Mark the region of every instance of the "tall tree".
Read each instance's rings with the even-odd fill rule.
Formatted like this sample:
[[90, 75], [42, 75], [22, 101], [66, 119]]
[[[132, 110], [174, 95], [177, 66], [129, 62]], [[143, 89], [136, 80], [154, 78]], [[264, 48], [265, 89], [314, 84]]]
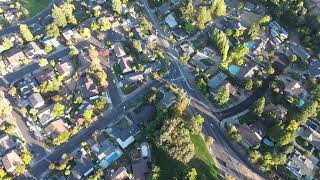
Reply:
[[200, 31], [201, 31], [205, 29], [205, 24], [210, 21], [212, 20], [211, 14], [209, 10], [205, 7], [202, 7], [199, 12], [197, 19], [196, 25]]
[[214, 99], [217, 103], [217, 104], [221, 106], [226, 104], [229, 100], [230, 99], [230, 95], [229, 88], [226, 86], [223, 87], [219, 90], [217, 94], [214, 98]]
[[215, 0], [212, 5], [210, 11], [211, 9], [211, 13], [214, 15], [212, 16], [222, 16], [226, 15], [226, 9], [227, 11], [226, 6], [224, 0]]
[[112, 0], [112, 8], [116, 13], [120, 15], [121, 13], [122, 15], [122, 4], [121, 0]]
[[229, 42], [227, 37], [225, 33], [217, 28], [214, 28], [213, 30], [212, 37], [214, 42], [216, 46], [219, 50], [222, 56], [222, 62], [223, 62], [227, 63], [226, 66], [228, 66], [228, 64], [226, 61], [227, 59], [229, 48]]
[[166, 121], [160, 131], [159, 143], [162, 149], [169, 154], [170, 157], [184, 163], [188, 163], [190, 161], [194, 154], [194, 146], [191, 140], [189, 131], [188, 130], [184, 128], [184, 124], [182, 119], [180, 118], [175, 118]]
[[3, 38], [2, 47], [6, 50], [10, 49], [11, 48], [14, 46], [13, 42], [8, 38], [5, 36]]
[[50, 37], [58, 37], [60, 36], [60, 32], [59, 27], [55, 24], [51, 24], [47, 26], [46, 30], [46, 34]]
[[57, 5], [54, 5], [52, 10], [52, 14], [51, 14], [54, 20], [54, 22], [57, 26], [61, 27], [65, 27], [67, 24], [67, 20], [66, 16], [64, 12], [61, 8], [56, 6]]
[[179, 10], [181, 14], [181, 19], [186, 23], [192, 22], [194, 15], [194, 8], [192, 2], [192, 0], [187, 0], [186, 5], [179, 8]]
[[33, 38], [34, 38], [27, 25], [25, 24], [21, 24], [20, 27], [20, 31], [24, 39], [29, 42], [33, 40]]
[[265, 106], [265, 97], [261, 97], [263, 98], [258, 99], [256, 103], [254, 104], [252, 109], [254, 113], [258, 116], [261, 116], [263, 112], [263, 110]]

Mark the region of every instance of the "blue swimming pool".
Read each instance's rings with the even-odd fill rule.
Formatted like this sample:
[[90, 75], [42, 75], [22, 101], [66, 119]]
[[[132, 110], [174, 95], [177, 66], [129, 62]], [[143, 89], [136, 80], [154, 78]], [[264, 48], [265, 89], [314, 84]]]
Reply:
[[253, 41], [249, 41], [247, 44], [247, 46], [249, 49], [253, 49], [254, 47], [254, 42]]
[[231, 65], [228, 70], [229, 70], [229, 72], [233, 75], [237, 74], [238, 70], [238, 66], [234, 65]]
[[300, 99], [298, 105], [299, 109], [300, 108], [304, 107], [305, 103], [306, 102], [302, 99]]
[[274, 142], [273, 142], [267, 138], [266, 138], [263, 140], [264, 144], [265, 144], [272, 147], [274, 146]]
[[113, 153], [106, 161], [110, 164], [114, 161], [119, 158], [118, 154], [117, 153]]

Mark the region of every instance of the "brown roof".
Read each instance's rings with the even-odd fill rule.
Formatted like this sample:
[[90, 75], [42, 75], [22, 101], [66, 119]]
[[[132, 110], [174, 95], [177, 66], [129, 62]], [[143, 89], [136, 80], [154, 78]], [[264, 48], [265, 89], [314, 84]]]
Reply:
[[148, 166], [147, 159], [143, 159], [139, 161], [133, 164], [132, 163], [132, 167], [133, 175], [135, 180], [145, 180], [146, 178], [145, 179], [145, 174], [150, 173], [151, 171], [151, 170]]
[[50, 123], [44, 130], [47, 134], [47, 135], [51, 135], [55, 136], [60, 135], [60, 134], [68, 131], [68, 129], [64, 126], [64, 122], [61, 120], [57, 120], [55, 121]]
[[19, 62], [21, 60], [27, 58], [23, 52], [21, 51], [16, 52], [18, 51], [13, 51], [7, 55], [7, 59], [10, 64], [14, 64]]
[[249, 126], [245, 124], [242, 124], [237, 127], [237, 129], [238, 131], [242, 137], [244, 141], [252, 147], [257, 147], [259, 145], [260, 141], [253, 131], [251, 130]]
[[128, 175], [127, 170], [125, 167], [121, 167], [119, 168], [114, 172], [110, 178], [112, 179], [110, 180], [124, 180], [129, 179], [129, 173]]
[[128, 72], [132, 70], [131, 65], [132, 61], [133, 63], [133, 58], [130, 56], [126, 56], [124, 57], [119, 60], [119, 64], [123, 73], [124, 73]]
[[16, 167], [17, 166], [23, 163], [23, 162], [19, 155], [18, 156], [18, 151], [16, 150], [14, 150], [12, 151], [7, 154], [2, 158], [2, 162], [7, 172], [13, 172]]
[[70, 63], [66, 62], [65, 62], [61, 64], [59, 62], [56, 66], [56, 68], [57, 70], [60, 75], [70, 74], [72, 70], [72, 65]]

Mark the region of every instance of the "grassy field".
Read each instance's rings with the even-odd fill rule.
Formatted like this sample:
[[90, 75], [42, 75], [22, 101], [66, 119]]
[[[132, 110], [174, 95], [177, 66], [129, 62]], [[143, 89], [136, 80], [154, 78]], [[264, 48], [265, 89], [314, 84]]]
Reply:
[[33, 16], [35, 15], [45, 8], [51, 1], [52, 0], [22, 0], [24, 6], [29, 12], [29, 16]]
[[204, 141], [200, 135], [192, 135], [191, 139], [195, 146], [195, 157], [187, 164], [183, 164], [171, 158], [163, 151], [157, 147], [153, 146], [153, 153], [155, 159], [156, 165], [160, 167], [161, 171], [160, 176], [160, 180], [169, 180], [174, 178], [181, 179], [183, 176], [184, 172], [190, 168], [196, 168], [198, 174], [200, 179], [217, 179], [218, 173], [215, 166], [213, 159], [210, 154]]

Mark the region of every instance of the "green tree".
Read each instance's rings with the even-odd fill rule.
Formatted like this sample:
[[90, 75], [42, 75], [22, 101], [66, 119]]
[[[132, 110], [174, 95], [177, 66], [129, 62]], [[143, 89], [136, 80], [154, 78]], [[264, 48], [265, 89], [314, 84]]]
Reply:
[[138, 51], [139, 52], [143, 51], [142, 50], [142, 48], [141, 41], [137, 40], [138, 39], [133, 39], [132, 44], [134, 49]]
[[56, 103], [53, 108], [52, 113], [53, 116], [56, 117], [60, 116], [64, 114], [65, 106], [59, 103]]
[[247, 34], [248, 38], [253, 39], [256, 37], [260, 29], [260, 28], [259, 24], [254, 23], [254, 24], [251, 25], [247, 30]]
[[211, 13], [215, 16], [222, 16], [226, 15], [227, 10], [226, 7], [224, 0], [215, 0], [212, 5], [210, 11], [211, 9]]
[[5, 170], [2, 168], [0, 168], [0, 179], [4, 179], [5, 178], [7, 174]]
[[14, 45], [12, 41], [8, 38], [5, 36], [3, 37], [2, 48], [5, 50], [7, 50], [13, 47]]
[[205, 7], [202, 7], [199, 12], [197, 17], [196, 24], [197, 28], [201, 31], [203, 31], [205, 28], [205, 24], [210, 21], [212, 20], [211, 14], [209, 10]]
[[112, 8], [116, 13], [120, 15], [121, 13], [122, 15], [122, 4], [121, 0], [112, 0]]
[[297, 59], [298, 59], [296, 54], [291, 54], [293, 55], [290, 55], [289, 59], [291, 63], [292, 61], [292, 63], [297, 61]]
[[214, 137], [208, 136], [205, 141], [206, 141], [206, 144], [209, 145], [213, 144], [215, 141], [213, 138]]
[[159, 144], [164, 151], [168, 153], [170, 157], [176, 160], [180, 161], [184, 163], [188, 163], [190, 161], [194, 154], [194, 146], [191, 140], [189, 131], [188, 130], [184, 128], [184, 124], [182, 119], [180, 118], [175, 118], [173, 119], [167, 120], [163, 125], [160, 131], [159, 142]]
[[257, 116], [261, 116], [263, 112], [263, 110], [265, 106], [265, 97], [261, 97], [263, 98], [258, 99], [256, 103], [254, 103], [252, 110]]
[[152, 170], [152, 180], [159, 180], [160, 175], [161, 171], [161, 170], [159, 166], [155, 166]]
[[53, 144], [56, 145], [60, 145], [67, 141], [68, 141], [69, 138], [71, 134], [70, 132], [67, 132], [63, 133], [58, 136], [53, 140]]
[[192, 0], [187, 0], [186, 4], [185, 6], [181, 6], [179, 9], [179, 11], [181, 14], [181, 18], [185, 23], [189, 23], [193, 21], [194, 14], [195, 12], [194, 13], [194, 8], [192, 2]]
[[142, 30], [142, 32], [145, 32], [143, 33], [148, 32], [153, 29], [151, 28], [153, 27], [151, 23], [143, 16], [141, 19], [140, 26]]
[[59, 27], [55, 24], [51, 24], [47, 26], [46, 31], [47, 36], [52, 37], [58, 37], [60, 36], [60, 32]]
[[259, 151], [255, 150], [250, 150], [248, 154], [249, 154], [249, 160], [253, 163], [259, 162], [258, 161], [261, 157], [261, 153], [260, 155]]
[[263, 17], [262, 17], [259, 22], [260, 24], [264, 25], [268, 24], [271, 20], [271, 16], [267, 15]]
[[268, 66], [265, 70], [269, 75], [273, 75], [275, 73], [275, 69], [271, 66]]
[[214, 98], [214, 100], [215, 100], [217, 104], [221, 106], [226, 104], [229, 100], [230, 99], [230, 95], [229, 88], [226, 86], [225, 86], [221, 88], [218, 92]]
[[195, 168], [193, 168], [189, 170], [186, 175], [184, 179], [187, 180], [197, 180], [197, 176], [198, 176], [197, 172]]
[[47, 59], [43, 58], [42, 57], [39, 61], [39, 63], [38, 63], [40, 67], [44, 67], [48, 65], [49, 63]]
[[88, 109], [84, 111], [83, 116], [85, 119], [90, 120], [92, 119], [93, 115], [93, 110], [92, 109]]
[[19, 176], [23, 174], [24, 174], [25, 170], [26, 170], [26, 166], [23, 164], [17, 166], [16, 167], [13, 173], [15, 174], [13, 175]]
[[66, 16], [64, 12], [61, 8], [56, 6], [57, 5], [54, 5], [52, 10], [52, 14], [51, 14], [54, 20], [54, 24], [58, 26], [59, 27], [65, 27], [67, 24], [68, 23], [67, 20]]
[[99, 20], [100, 28], [101, 31], [106, 31], [110, 29], [111, 29], [112, 25], [109, 20], [110, 19], [103, 17], [105, 18], [102, 18]]
[[21, 152], [23, 162], [25, 165], [29, 165], [31, 163], [32, 157], [31, 153], [26, 149], [23, 149], [19, 152]]
[[227, 67], [229, 63], [227, 62], [226, 62], [229, 50], [229, 42], [227, 37], [225, 33], [217, 28], [214, 28], [213, 31], [212, 36], [214, 43], [219, 50], [222, 56], [223, 56], [222, 59], [223, 63], [226, 63], [226, 66], [224, 67]]
[[190, 55], [187, 53], [183, 53], [181, 57], [180, 58], [180, 62], [184, 64], [187, 64], [190, 59]]
[[245, 90], [248, 91], [252, 91], [253, 89], [253, 84], [254, 84], [252, 79], [249, 79], [245, 84]]
[[24, 39], [29, 42], [33, 40], [33, 38], [34, 38], [27, 25], [25, 24], [21, 24], [20, 27], [20, 31]]

